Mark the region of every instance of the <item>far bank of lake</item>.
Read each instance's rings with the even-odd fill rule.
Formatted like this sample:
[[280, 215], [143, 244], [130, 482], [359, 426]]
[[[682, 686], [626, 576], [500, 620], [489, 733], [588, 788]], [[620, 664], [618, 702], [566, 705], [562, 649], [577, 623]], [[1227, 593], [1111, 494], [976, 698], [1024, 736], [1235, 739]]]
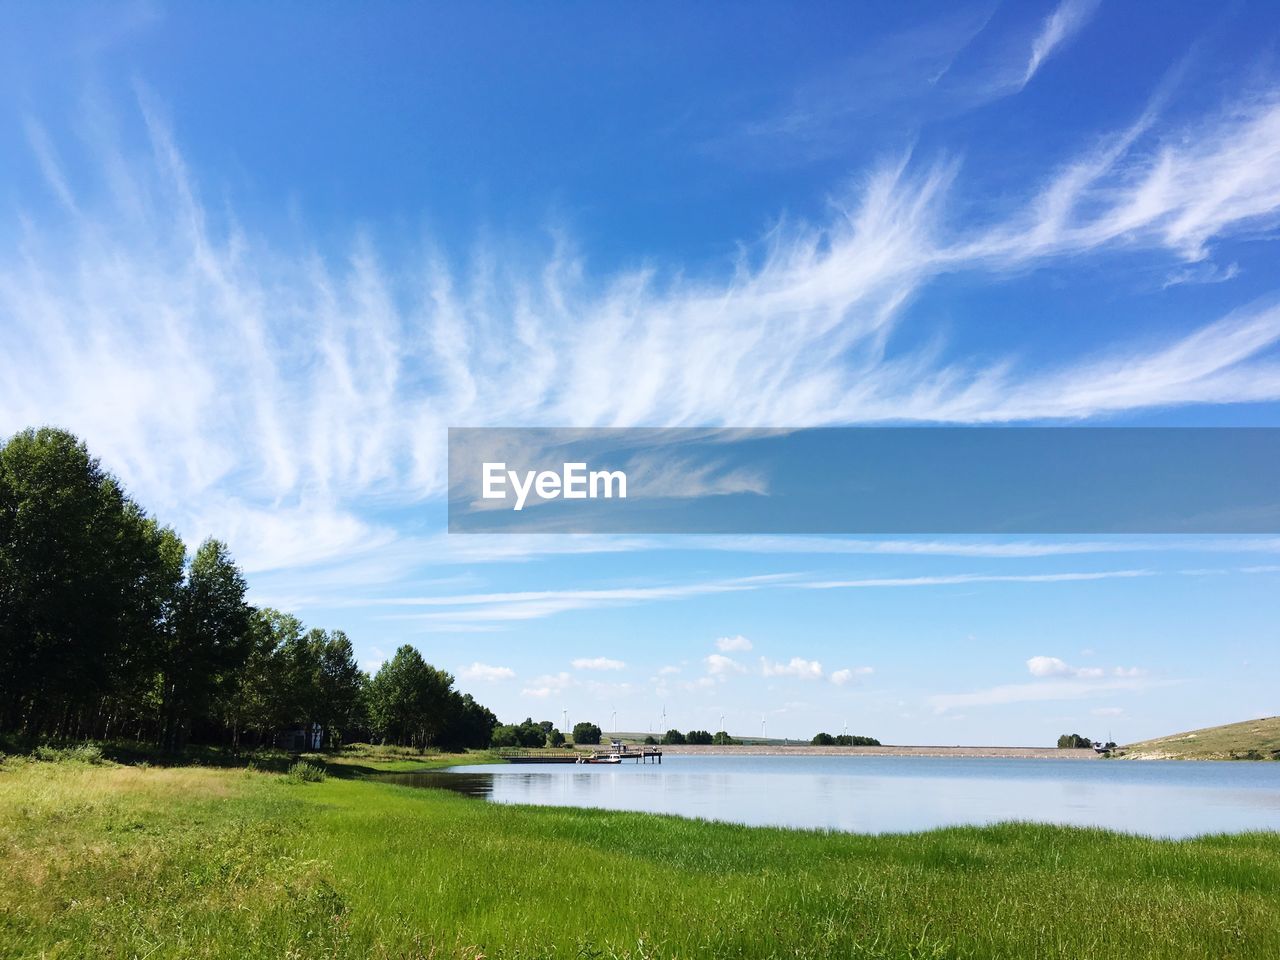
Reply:
[[662, 745], [658, 748], [666, 755], [713, 756], [838, 756], [861, 757], [930, 757], [1077, 760], [1102, 758], [1092, 749], [1063, 749], [1051, 747], [938, 745], [824, 746], [805, 744], [759, 744], [743, 743], [730, 745]]
[[443, 772], [397, 776], [395, 781], [406, 785], [449, 789], [500, 804], [528, 804], [663, 813], [750, 825], [829, 829], [857, 833], [894, 833], [1013, 820], [1103, 828], [1148, 836], [1180, 838], [1211, 834], [1280, 829], [1280, 763], [1208, 763], [1185, 761], [1134, 763], [1048, 759], [918, 756], [820, 756], [795, 753], [789, 747], [785, 756], [667, 754], [662, 765], [462, 765]]

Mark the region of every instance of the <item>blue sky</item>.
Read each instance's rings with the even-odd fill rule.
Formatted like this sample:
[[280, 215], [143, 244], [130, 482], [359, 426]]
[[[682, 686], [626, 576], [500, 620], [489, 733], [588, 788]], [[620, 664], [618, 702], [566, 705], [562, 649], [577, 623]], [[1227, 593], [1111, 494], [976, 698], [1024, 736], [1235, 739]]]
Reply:
[[79, 432], [142, 503], [188, 538], [224, 537], [248, 572], [254, 598], [350, 633], [368, 667], [409, 641], [507, 719], [582, 717], [632, 730], [668, 724], [798, 736], [844, 727], [899, 743], [1047, 743], [1068, 729], [1126, 739], [1277, 712], [1279, 538], [449, 537], [443, 528], [447, 426], [802, 426], [848, 424], [1280, 425], [1280, 282], [1274, 237], [1280, 208], [1280, 17], [1269, 3], [1066, 3], [719, 5], [12, 5], [0, 19], [0, 433], [51, 422]]

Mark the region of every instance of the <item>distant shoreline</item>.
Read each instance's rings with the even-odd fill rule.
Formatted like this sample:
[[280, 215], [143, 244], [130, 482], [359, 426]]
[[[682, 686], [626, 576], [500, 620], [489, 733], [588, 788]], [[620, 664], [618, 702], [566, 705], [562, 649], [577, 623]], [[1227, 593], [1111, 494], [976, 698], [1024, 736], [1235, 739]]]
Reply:
[[891, 745], [850, 747], [799, 745], [662, 745], [661, 749], [665, 755], [738, 756], [839, 756], [862, 757], [911, 757], [996, 758], [1090, 760], [1100, 758], [1092, 749], [1062, 749], [1050, 747], [952, 746], [899, 746]]

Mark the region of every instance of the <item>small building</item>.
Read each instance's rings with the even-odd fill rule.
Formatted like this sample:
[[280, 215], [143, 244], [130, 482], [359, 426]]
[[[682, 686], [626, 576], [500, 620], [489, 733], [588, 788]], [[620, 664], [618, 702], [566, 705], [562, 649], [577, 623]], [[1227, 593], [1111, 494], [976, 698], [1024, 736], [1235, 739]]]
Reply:
[[322, 726], [316, 723], [310, 723], [279, 730], [276, 735], [275, 745], [280, 748], [294, 753], [298, 753], [318, 750], [322, 748], [324, 733]]

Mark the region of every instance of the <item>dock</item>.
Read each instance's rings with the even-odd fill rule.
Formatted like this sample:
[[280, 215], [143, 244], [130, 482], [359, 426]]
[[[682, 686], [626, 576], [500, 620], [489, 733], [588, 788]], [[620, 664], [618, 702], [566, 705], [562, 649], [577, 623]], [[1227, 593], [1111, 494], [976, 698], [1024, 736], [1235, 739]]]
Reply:
[[617, 763], [630, 761], [637, 763], [661, 763], [663, 753], [661, 747], [646, 745], [634, 746], [622, 745], [618, 747], [594, 747], [586, 749], [557, 750], [553, 749], [521, 749], [509, 748], [500, 750], [499, 755], [505, 762], [526, 764], [571, 763]]

